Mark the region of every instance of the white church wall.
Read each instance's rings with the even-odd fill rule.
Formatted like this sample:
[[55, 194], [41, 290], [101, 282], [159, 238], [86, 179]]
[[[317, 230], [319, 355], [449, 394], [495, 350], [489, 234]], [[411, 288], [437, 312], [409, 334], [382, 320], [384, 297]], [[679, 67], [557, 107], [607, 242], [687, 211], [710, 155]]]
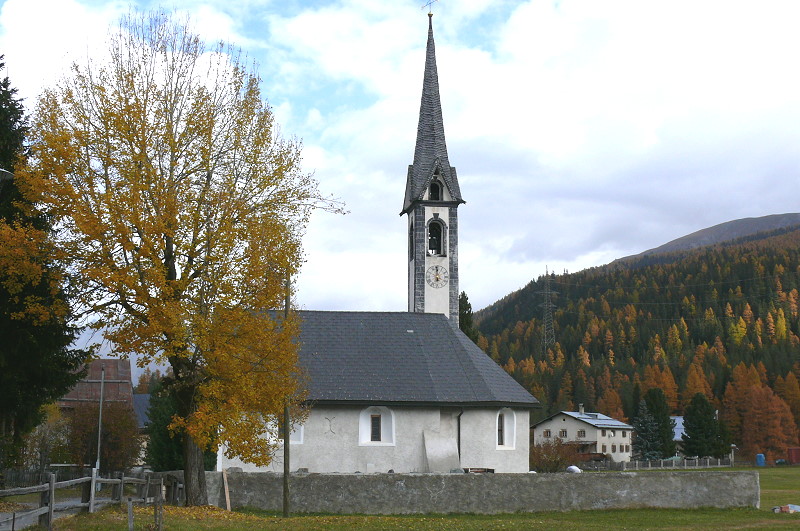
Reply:
[[[388, 408], [393, 414], [393, 441], [372, 444], [364, 439], [364, 407], [316, 407], [310, 412], [302, 431], [302, 443], [290, 446], [291, 472], [303, 468], [312, 473], [385, 473], [391, 470], [397, 473], [413, 473], [428, 472], [423, 435], [425, 431], [443, 438], [457, 439], [457, 418], [460, 408]], [[514, 449], [497, 449], [497, 408], [486, 410], [465, 409], [461, 417], [461, 467], [492, 468], [497, 472], [526, 472], [528, 468], [528, 411], [515, 410], [516, 441]], [[260, 467], [225, 457], [221, 448], [218, 457], [217, 470], [240, 466], [244, 472], [266, 471], [283, 472], [282, 448], [268, 467]]]
[[514, 473], [527, 472], [529, 468], [529, 412], [526, 410], [514, 409], [514, 435], [513, 446], [510, 440], [502, 447], [498, 447], [498, 436], [497, 425], [500, 408], [495, 409], [485, 409], [465, 410], [461, 420], [462, 427], [461, 444], [461, 465], [465, 468], [489, 468], [499, 473]]

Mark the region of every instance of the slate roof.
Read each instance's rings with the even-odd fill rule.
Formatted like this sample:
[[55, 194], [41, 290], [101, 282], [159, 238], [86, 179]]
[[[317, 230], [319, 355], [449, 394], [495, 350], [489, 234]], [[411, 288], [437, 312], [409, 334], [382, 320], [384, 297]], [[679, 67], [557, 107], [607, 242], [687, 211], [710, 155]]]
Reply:
[[133, 407], [137, 420], [137, 425], [140, 430], [146, 428], [149, 424], [149, 408], [151, 395], [147, 393], [133, 393]]
[[300, 337], [300, 363], [307, 372], [308, 400], [316, 403], [410, 405], [448, 405], [459, 406], [504, 405], [518, 407], [538, 407], [538, 401], [484, 353], [442, 314], [386, 312], [299, 311], [302, 322]]
[[450, 166], [446, 145], [439, 89], [432, 24], [432, 15], [429, 15], [429, 25], [424, 76], [417, 135], [413, 164], [409, 166], [403, 208], [401, 214], [407, 213], [412, 207], [414, 202], [422, 198], [437, 168], [450, 193], [453, 200], [459, 203], [463, 202], [455, 168]]
[[632, 430], [633, 426], [599, 413], [588, 413], [561, 411], [537, 423], [534, 427], [538, 426], [550, 420], [558, 415], [566, 415], [600, 429], [625, 429]]

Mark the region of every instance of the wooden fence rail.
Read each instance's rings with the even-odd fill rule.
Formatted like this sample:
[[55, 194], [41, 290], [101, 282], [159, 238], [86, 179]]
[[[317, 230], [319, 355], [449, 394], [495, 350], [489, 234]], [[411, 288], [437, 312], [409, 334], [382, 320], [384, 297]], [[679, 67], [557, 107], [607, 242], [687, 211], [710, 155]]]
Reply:
[[[50, 473], [48, 482], [40, 485], [0, 490], [0, 499], [7, 497], [29, 494], [40, 493], [40, 502], [38, 508], [25, 511], [12, 513], [10, 517], [0, 517], [0, 526], [6, 525], [11, 521], [13, 530], [18, 519], [39, 517], [39, 525], [44, 526], [51, 531], [56, 501], [55, 490], [89, 483], [89, 502], [76, 503], [62, 507], [58, 510], [88, 509], [90, 513], [94, 513], [100, 504], [116, 503], [122, 503], [124, 498], [124, 488], [126, 484], [144, 485], [140, 490], [141, 496], [133, 497], [128, 497], [129, 511], [129, 520], [132, 524], [132, 513], [130, 509], [133, 501], [144, 504], [153, 503], [159, 506], [162, 499], [163, 479], [153, 480], [148, 473], [145, 479], [131, 477], [107, 478], [99, 477], [96, 469], [92, 469], [91, 476], [82, 478], [56, 482], [54, 474]], [[112, 485], [112, 495], [110, 500], [99, 500], [95, 498], [99, 486], [104, 484]], [[161, 523], [157, 513], [161, 512], [156, 510], [156, 528], [161, 529]], [[156, 487], [155, 496], [150, 496], [151, 487]]]

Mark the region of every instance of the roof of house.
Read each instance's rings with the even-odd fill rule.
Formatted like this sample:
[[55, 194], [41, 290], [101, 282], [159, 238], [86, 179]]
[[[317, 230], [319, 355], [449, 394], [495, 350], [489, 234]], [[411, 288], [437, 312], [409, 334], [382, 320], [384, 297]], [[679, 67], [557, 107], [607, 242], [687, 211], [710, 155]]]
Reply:
[[66, 394], [58, 400], [59, 407], [66, 408], [73, 408], [80, 404], [91, 403], [99, 403], [102, 386], [104, 403], [115, 402], [125, 403], [132, 406], [132, 398], [131, 366], [129, 359], [107, 358], [101, 358], [92, 360], [86, 364], [87, 375], [81, 380]]
[[559, 415], [567, 415], [579, 421], [584, 422], [596, 428], [603, 429], [612, 429], [633, 430], [632, 426], [602, 414], [596, 413], [561, 411], [539, 422], [533, 426], [534, 428], [550, 420]]
[[143, 429], [149, 425], [149, 408], [151, 395], [148, 393], [133, 393], [133, 407], [137, 420], [138, 429]]
[[673, 441], [682, 443], [683, 441], [682, 436], [685, 432], [684, 423], [684, 416], [671, 416], [670, 418], [675, 421], [675, 425], [673, 431]]
[[429, 16], [429, 25], [423, 86], [413, 164], [409, 166], [406, 189], [402, 213], [408, 212], [415, 201], [420, 200], [437, 169], [449, 190], [453, 201], [463, 203], [455, 168], [450, 166], [446, 145], [440, 97], [432, 24], [432, 18]]
[[408, 405], [443, 404], [458, 406], [503, 405], [518, 407], [538, 407], [538, 401], [491, 359], [442, 314], [395, 312], [299, 311], [302, 322], [300, 336], [300, 363], [307, 372], [308, 400], [319, 403], [400, 404]]

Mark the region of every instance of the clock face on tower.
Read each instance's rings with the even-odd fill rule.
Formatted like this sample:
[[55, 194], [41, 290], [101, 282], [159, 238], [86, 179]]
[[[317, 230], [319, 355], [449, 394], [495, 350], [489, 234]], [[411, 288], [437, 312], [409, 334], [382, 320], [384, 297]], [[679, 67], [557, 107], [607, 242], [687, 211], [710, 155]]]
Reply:
[[444, 286], [448, 283], [449, 275], [447, 270], [444, 266], [437, 265], [429, 267], [426, 273], [426, 280], [429, 285], [434, 288], [440, 288]]

